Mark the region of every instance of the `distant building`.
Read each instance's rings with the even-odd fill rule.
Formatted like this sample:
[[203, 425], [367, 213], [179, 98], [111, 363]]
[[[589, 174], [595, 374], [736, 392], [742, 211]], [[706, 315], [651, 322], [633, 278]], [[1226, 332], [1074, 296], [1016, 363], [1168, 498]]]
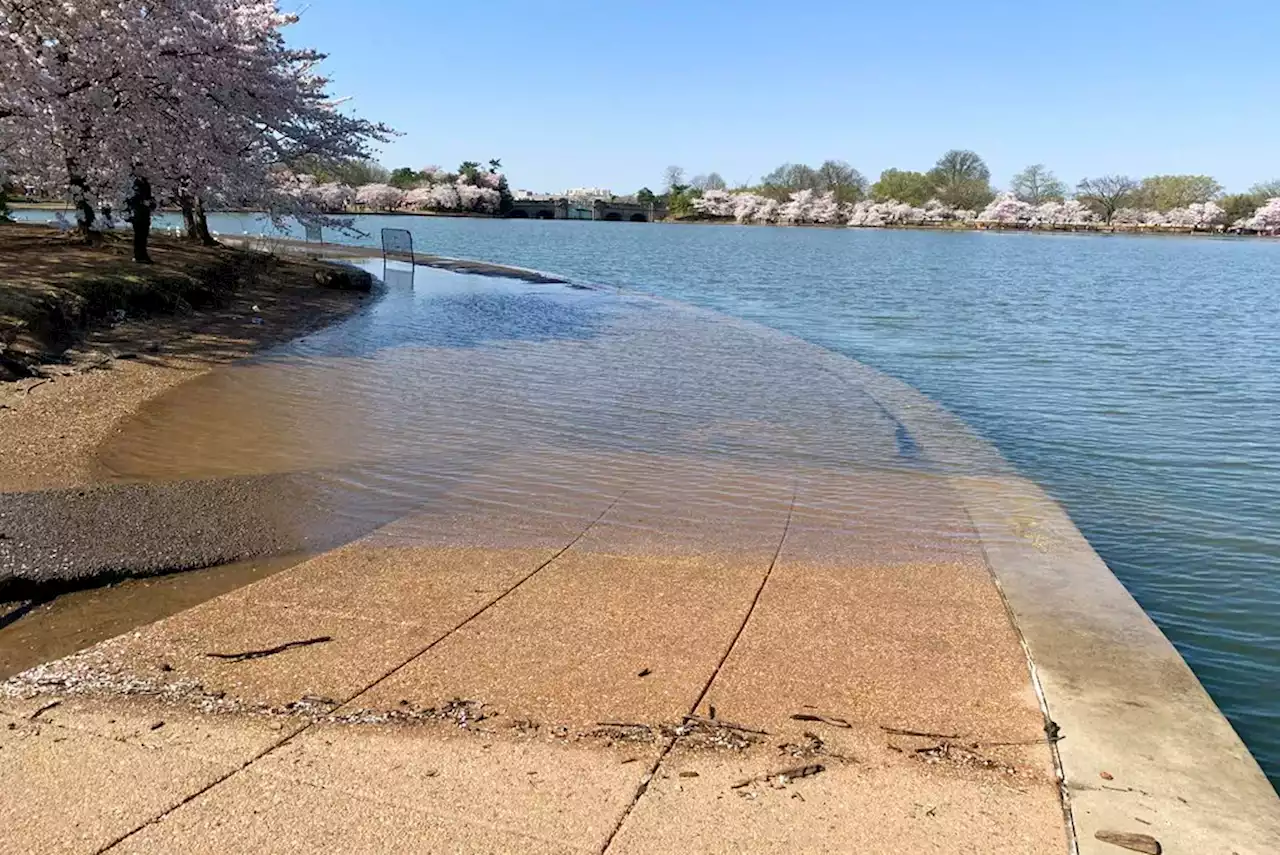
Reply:
[[571, 198], [602, 199], [611, 199], [614, 195], [612, 191], [606, 188], [589, 187], [585, 188], [573, 188], [565, 191], [564, 196]]

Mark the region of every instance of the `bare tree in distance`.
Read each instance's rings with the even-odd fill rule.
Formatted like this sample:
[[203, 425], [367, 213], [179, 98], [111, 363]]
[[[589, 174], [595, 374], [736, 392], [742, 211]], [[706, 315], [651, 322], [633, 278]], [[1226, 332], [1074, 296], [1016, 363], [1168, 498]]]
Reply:
[[1115, 175], [1109, 175], [1096, 178], [1087, 178], [1078, 183], [1076, 199], [1092, 207], [1109, 225], [1117, 210], [1125, 206], [1136, 194], [1140, 186], [1139, 182], [1127, 176]]
[[713, 172], [706, 174], [699, 174], [690, 179], [690, 186], [698, 191], [715, 190], [722, 190], [726, 189], [727, 185], [725, 181], [719, 173]]
[[970, 150], [950, 150], [943, 155], [928, 174], [939, 199], [956, 207], [968, 209], [979, 209], [989, 203], [994, 196], [989, 183], [990, 171], [980, 156]]
[[822, 179], [817, 170], [803, 164], [785, 163], [761, 178], [760, 194], [784, 203], [793, 193], [804, 190], [821, 190], [823, 184]]
[[1280, 197], [1280, 178], [1265, 182], [1261, 182], [1250, 187], [1250, 194], [1260, 197], [1265, 201], [1266, 199]]
[[664, 187], [668, 190], [677, 187], [686, 186], [685, 175], [685, 170], [681, 167], [676, 165], [672, 165], [667, 167], [664, 173]]
[[981, 157], [974, 152], [966, 150], [950, 150], [939, 159], [931, 173], [940, 184], [946, 185], [959, 183], [963, 181], [990, 181], [990, 171]]
[[1011, 180], [1010, 189], [1018, 200], [1033, 205], [1039, 205], [1049, 201], [1062, 201], [1065, 197], [1066, 187], [1055, 175], [1042, 164], [1033, 164], [1015, 175]]
[[860, 172], [845, 161], [837, 160], [827, 160], [816, 170], [826, 191], [834, 193], [837, 202], [855, 202], [865, 198], [869, 183]]

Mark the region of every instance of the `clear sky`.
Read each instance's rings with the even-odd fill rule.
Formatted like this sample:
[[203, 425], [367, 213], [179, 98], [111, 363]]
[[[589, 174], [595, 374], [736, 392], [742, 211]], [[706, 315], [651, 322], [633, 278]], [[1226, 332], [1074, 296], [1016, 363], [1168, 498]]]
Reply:
[[1266, 0], [1231, 3], [1147, 0], [817, 2], [806, 0], [488, 0], [313, 0], [289, 38], [331, 53], [324, 67], [361, 115], [386, 121], [405, 134], [388, 146], [381, 159], [389, 166], [444, 165], [500, 157], [513, 187], [545, 191], [595, 185], [626, 194], [646, 185], [658, 190], [667, 164], [681, 165], [689, 175], [716, 170], [732, 184], [756, 180], [781, 163], [845, 159], [873, 180], [885, 167], [926, 170], [948, 148], [971, 148], [986, 159], [998, 188], [1026, 164], [1043, 162], [1069, 183], [1097, 174], [1203, 173], [1213, 175], [1231, 192], [1280, 175], [1280, 3]]

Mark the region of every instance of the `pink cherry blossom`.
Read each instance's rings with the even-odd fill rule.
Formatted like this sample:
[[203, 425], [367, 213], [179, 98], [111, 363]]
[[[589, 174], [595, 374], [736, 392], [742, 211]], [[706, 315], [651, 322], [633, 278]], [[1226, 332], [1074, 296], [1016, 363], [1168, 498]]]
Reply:
[[1034, 206], [1019, 199], [1013, 193], [1001, 193], [984, 210], [978, 213], [976, 221], [1011, 225], [1024, 224], [1030, 221], [1033, 215]]
[[387, 139], [390, 129], [348, 115], [328, 92], [329, 80], [317, 72], [324, 55], [285, 44], [282, 31], [297, 19], [280, 11], [274, 0], [78, 0], [74, 3], [5, 3], [0, 19], [0, 167], [26, 187], [71, 198], [87, 220], [100, 202], [118, 204], [137, 176], [147, 179], [158, 197], [229, 206], [260, 206], [273, 213], [309, 214], [317, 198], [271, 176], [304, 156], [335, 158], [368, 156], [368, 143]]
[[393, 210], [400, 207], [405, 198], [405, 192], [386, 184], [370, 184], [361, 186], [357, 189], [355, 199], [356, 203], [368, 209], [384, 211]]
[[1253, 215], [1246, 220], [1245, 227], [1259, 232], [1268, 234], [1280, 232], [1280, 197], [1270, 199], [1255, 211]]

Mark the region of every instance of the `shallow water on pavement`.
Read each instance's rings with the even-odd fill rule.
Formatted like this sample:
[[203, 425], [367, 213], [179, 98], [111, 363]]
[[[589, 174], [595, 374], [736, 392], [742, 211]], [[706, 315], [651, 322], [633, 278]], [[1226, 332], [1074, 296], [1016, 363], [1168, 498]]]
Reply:
[[[267, 354], [202, 375], [151, 402], [99, 450], [103, 481], [158, 482], [272, 476], [272, 496], [306, 510], [256, 522], [280, 530], [264, 540], [313, 550], [339, 532], [355, 537], [411, 515], [419, 524], [386, 528], [381, 536], [425, 542], [480, 507], [479, 519], [508, 518], [512, 526], [461, 526], [472, 544], [523, 549], [539, 544], [558, 506], [604, 505], [626, 493], [629, 511], [612, 521], [616, 541], [645, 554], [775, 549], [779, 522], [791, 496], [794, 530], [866, 549], [868, 561], [980, 559], [976, 535], [944, 474], [999, 474], [1006, 469], [998, 456], [977, 442], [979, 453], [927, 460], [917, 439], [848, 371], [849, 360], [770, 329], [654, 298], [393, 265], [369, 264], [387, 283], [387, 294], [359, 315]], [[301, 559], [290, 555], [64, 596], [0, 630], [1, 665], [14, 672], [182, 609]], [[544, 521], [535, 528], [517, 522], [535, 509]]]
[[[909, 433], [860, 384], [832, 369], [833, 354], [772, 330], [658, 299], [421, 269], [389, 276], [388, 295], [361, 315], [262, 357], [201, 376], [145, 407], [98, 455], [106, 477], [122, 480], [167, 480], [289, 473], [325, 473], [330, 514], [371, 527], [472, 486], [511, 484], [518, 464], [521, 479], [539, 472], [549, 484], [591, 485], [593, 459], [607, 469], [620, 458], [653, 462], [653, 472], [666, 472], [672, 460], [711, 464], [789, 482], [798, 471], [859, 473], [863, 501], [870, 507], [909, 508], [917, 483], [937, 478]], [[947, 515], [922, 515], [902, 524], [915, 537], [972, 538]], [[730, 483], [714, 501], [750, 501], [752, 484], [746, 479], [737, 490]], [[995, 455], [972, 461], [974, 467], [992, 466]]]

